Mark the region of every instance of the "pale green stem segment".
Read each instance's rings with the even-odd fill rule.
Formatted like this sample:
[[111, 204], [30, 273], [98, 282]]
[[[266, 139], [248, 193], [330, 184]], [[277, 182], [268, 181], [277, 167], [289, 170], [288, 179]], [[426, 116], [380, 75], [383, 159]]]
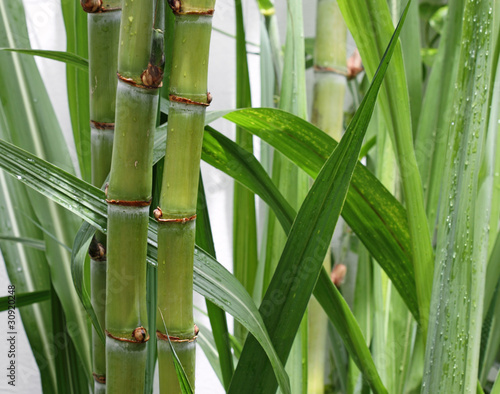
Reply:
[[[317, 5], [316, 30], [316, 36], [314, 52], [314, 79], [313, 104], [311, 122], [327, 133], [337, 141], [341, 138], [343, 126], [343, 112], [347, 70], [346, 59], [346, 41], [347, 29], [337, 4], [337, 0], [318, 0]], [[327, 345], [327, 330], [328, 318], [315, 298], [312, 298], [309, 304], [308, 315], [308, 369], [307, 392], [313, 394], [322, 394], [324, 390], [325, 365]], [[328, 253], [323, 264], [329, 273], [331, 269], [331, 262], [330, 253]]]
[[155, 50], [158, 37], [156, 33], [153, 42], [153, 18], [155, 14], [155, 0], [150, 0], [123, 2], [118, 51], [118, 82], [116, 96], [115, 130], [109, 187], [107, 192], [108, 210], [107, 271], [106, 348], [107, 394], [124, 393], [142, 393], [144, 389], [146, 358], [146, 342], [149, 338], [147, 327], [146, 289], [146, 265], [148, 218], [152, 184], [152, 151], [158, 101], [158, 88], [161, 81], [162, 71]]
[[[93, 186], [101, 187], [110, 172], [113, 141], [115, 114], [117, 80], [116, 75], [118, 55], [118, 44], [121, 13], [121, 1], [113, 0], [103, 5], [95, 2], [88, 4], [86, 9], [93, 8], [94, 12], [90, 12], [87, 16], [89, 49], [89, 74], [91, 147], [91, 173]], [[98, 231], [89, 253], [91, 257], [91, 301], [101, 327], [105, 327], [106, 297], [106, 236]], [[94, 383], [94, 393], [106, 393], [105, 381], [106, 377], [106, 367], [105, 346], [94, 327], [92, 327], [92, 348]]]
[[158, 223], [158, 292], [157, 303], [159, 311], [157, 322], [158, 352], [161, 393], [181, 393], [165, 328], [191, 385], [194, 388], [196, 336], [193, 315], [193, 265], [195, 234], [195, 223], [201, 152], [206, 108], [211, 100], [207, 90], [208, 60], [212, 23], [212, 17], [215, 1], [193, 0], [195, 1], [171, 1], [170, 5], [175, 15], [175, 21], [170, 80], [170, 101], [168, 125], [168, 133], [160, 203], [154, 213]]

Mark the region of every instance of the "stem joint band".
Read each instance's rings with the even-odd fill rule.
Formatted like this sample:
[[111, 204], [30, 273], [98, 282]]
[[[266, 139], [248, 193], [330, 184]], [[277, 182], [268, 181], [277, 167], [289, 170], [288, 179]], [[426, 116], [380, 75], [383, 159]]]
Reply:
[[212, 96], [208, 91], [207, 96], [207, 102], [199, 102], [186, 98], [178, 96], [171, 94], [169, 96], [169, 100], [172, 101], [181, 103], [186, 104], [202, 106], [209, 106], [212, 100]]
[[133, 330], [131, 337], [127, 338], [119, 337], [113, 335], [107, 330], [105, 330], [105, 334], [109, 337], [118, 341], [124, 342], [135, 343], [139, 344], [140, 343], [144, 343], [148, 341], [149, 341], [150, 337], [145, 328], [141, 326]]
[[114, 130], [115, 128], [115, 123], [97, 122], [99, 121], [90, 120], [90, 123], [91, 127], [96, 129], [103, 130]]
[[194, 327], [194, 335], [188, 338], [183, 338], [172, 336], [167, 335], [158, 330], [156, 331], [157, 337], [157, 339], [161, 340], [166, 341], [170, 340], [170, 342], [177, 343], [187, 343], [196, 341], [197, 337], [199, 333], [199, 329], [195, 324]]
[[106, 199], [106, 202], [109, 204], [122, 206], [137, 207], [145, 207], [150, 205], [152, 200], [153, 199], [145, 200], [147, 201], [139, 200], [134, 201], [122, 200]]
[[105, 375], [101, 375], [94, 373], [93, 372], [93, 377], [96, 382], [102, 384], [106, 384], [106, 377]]
[[107, 12], [118, 11], [122, 9], [120, 7], [104, 8], [102, 2], [102, 0], [81, 0], [80, 3], [82, 7], [84, 12], [89, 13], [102, 13]]
[[175, 223], [184, 223], [195, 220], [197, 216], [196, 214], [193, 215], [188, 217], [176, 218], [164, 218], [162, 217], [163, 213], [160, 207], [157, 207], [153, 212], [153, 214], [157, 222], [162, 223], [168, 223], [166, 222]]

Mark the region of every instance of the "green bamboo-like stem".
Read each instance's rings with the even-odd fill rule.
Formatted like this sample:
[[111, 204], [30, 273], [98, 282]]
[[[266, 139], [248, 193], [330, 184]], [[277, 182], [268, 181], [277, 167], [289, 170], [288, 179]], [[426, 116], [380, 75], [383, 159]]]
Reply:
[[108, 209], [108, 236], [107, 247], [108, 269], [107, 273], [106, 346], [107, 393], [143, 393], [146, 361], [146, 342], [150, 336], [147, 330], [146, 285], [146, 262], [148, 217], [152, 183], [152, 149], [158, 101], [158, 87], [161, 82], [163, 45], [162, 32], [155, 30], [153, 35], [153, 19], [155, 15], [162, 21], [162, 12], [156, 13], [154, 0], [123, 2], [118, 58], [118, 80], [116, 100], [115, 134], [109, 186], [107, 193]]
[[[119, 0], [107, 2], [103, 10], [102, 4], [97, 3], [87, 4], [83, 3], [84, 10], [90, 11], [87, 18], [88, 24], [89, 55], [90, 115], [91, 141], [91, 167], [92, 183], [98, 187], [102, 186], [110, 170], [115, 117], [117, 53], [121, 11]], [[94, 241], [89, 250], [91, 258], [91, 301], [95, 312], [101, 326], [105, 326], [106, 282], [106, 237], [101, 233], [97, 233]], [[105, 393], [106, 365], [105, 346], [94, 327], [92, 327], [92, 364], [94, 379], [94, 394]]]
[[174, 348], [183, 366], [190, 384], [194, 388], [195, 344], [196, 335], [193, 317], [193, 265], [195, 234], [195, 223], [201, 151], [206, 106], [210, 103], [210, 96], [207, 91], [208, 56], [215, 0], [195, 0], [191, 1], [172, 1], [170, 5], [175, 15], [175, 20], [172, 63], [170, 78], [170, 101], [168, 125], [168, 134], [160, 202], [160, 206], [155, 212], [155, 216], [158, 221], [158, 317], [157, 322], [158, 352], [161, 393], [179, 393], [180, 388], [174, 367], [171, 351], [166, 336], [169, 335]]
[[[336, 0], [318, 0], [317, 4], [316, 33], [314, 56], [315, 66], [315, 78], [311, 122], [338, 141], [340, 140], [342, 132], [344, 99], [346, 86], [345, 74], [347, 73], [346, 56], [346, 41], [347, 29], [341, 14]], [[308, 345], [308, 381], [307, 392], [312, 394], [317, 393], [324, 393], [325, 360], [327, 347], [327, 328], [328, 318], [315, 298], [309, 302], [308, 319], [309, 334]], [[324, 266], [329, 272], [331, 267], [331, 260], [329, 252], [324, 260]]]

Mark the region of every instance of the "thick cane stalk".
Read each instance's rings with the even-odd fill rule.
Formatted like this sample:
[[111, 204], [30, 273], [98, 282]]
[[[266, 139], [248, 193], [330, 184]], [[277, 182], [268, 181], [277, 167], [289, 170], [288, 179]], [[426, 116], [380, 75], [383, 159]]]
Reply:
[[[97, 187], [101, 187], [106, 179], [110, 169], [111, 161], [115, 114], [116, 89], [117, 81], [116, 77], [118, 44], [121, 10], [120, 0], [106, 2], [104, 8], [100, 1], [82, 3], [83, 10], [88, 12], [89, 66], [90, 102], [91, 154], [92, 183]], [[89, 249], [89, 254], [91, 258], [91, 296], [92, 304], [100, 324], [104, 328], [105, 318], [106, 290], [106, 237], [100, 231], [95, 237]], [[92, 335], [94, 390], [96, 394], [105, 393], [106, 365], [105, 346], [94, 327]]]
[[107, 274], [106, 347], [107, 393], [143, 393], [146, 361], [146, 343], [149, 338], [147, 327], [146, 292], [146, 263], [148, 216], [152, 184], [152, 148], [156, 119], [159, 86], [163, 75], [163, 32], [153, 29], [153, 16], [162, 21], [161, 11], [155, 9], [155, 0], [124, 1], [121, 20], [118, 62], [118, 80], [116, 100], [115, 134], [109, 186], [107, 193], [108, 211], [108, 238], [107, 247], [108, 269]]
[[170, 77], [170, 103], [168, 125], [168, 134], [160, 204], [154, 214], [158, 222], [158, 314], [157, 325], [158, 351], [161, 393], [176, 393], [181, 391], [176, 374], [167, 334], [181, 362], [192, 387], [194, 387], [195, 351], [196, 332], [193, 317], [193, 263], [197, 196], [202, 140], [206, 107], [210, 102], [210, 96], [207, 91], [208, 56], [215, 0], [197, 0], [180, 1], [176, 0], [170, 2], [175, 18], [172, 65]]
[[[347, 67], [346, 62], [346, 36], [347, 30], [336, 0], [318, 0], [316, 34], [314, 57], [315, 63], [314, 70], [315, 80], [311, 122], [338, 141], [340, 140], [342, 132], [344, 99], [346, 86]], [[314, 298], [309, 302], [308, 321], [308, 393], [324, 393], [324, 368], [327, 345], [327, 317], [318, 302]], [[323, 264], [329, 272], [331, 265], [330, 254], [328, 253]]]

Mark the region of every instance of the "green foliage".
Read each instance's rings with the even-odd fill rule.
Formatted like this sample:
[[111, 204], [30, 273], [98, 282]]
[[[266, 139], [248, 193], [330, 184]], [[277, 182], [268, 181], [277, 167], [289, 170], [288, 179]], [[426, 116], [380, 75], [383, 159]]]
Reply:
[[[500, 228], [498, 199], [500, 195], [499, 111], [500, 99], [500, 1], [470, 1], [337, 0], [360, 54], [367, 73], [346, 84], [353, 101], [351, 119], [335, 119], [348, 127], [338, 142], [307, 121], [306, 67], [313, 66], [314, 43], [329, 43], [322, 37], [303, 39], [302, 8], [307, 2], [288, 0], [285, 19], [270, 0], [258, 0], [255, 5], [260, 11], [260, 47], [262, 108], [251, 108], [250, 89], [254, 86], [248, 70], [245, 31], [247, 3], [236, 1], [236, 63], [238, 67], [236, 108], [206, 113], [201, 159], [236, 180], [236, 205], [231, 218], [235, 226], [233, 275], [217, 261], [208, 210], [210, 190], [191, 178], [191, 189], [198, 187], [196, 241], [193, 272], [194, 290], [205, 297], [210, 326], [200, 325], [199, 343], [227, 393], [282, 392], [307, 393], [306, 310], [313, 295], [329, 319], [327, 353], [330, 361], [324, 392], [362, 393], [467, 392], [500, 393], [500, 379], [497, 375], [500, 341]], [[88, 247], [95, 232], [108, 233], [108, 214], [104, 191], [91, 185], [87, 22], [78, 2], [63, 0], [62, 6], [67, 38], [67, 52], [30, 49], [22, 2], [0, 2], [0, 245], [10, 282], [16, 285], [16, 303], [40, 372], [43, 393], [89, 393], [92, 383], [90, 327], [94, 327], [98, 341], [107, 342], [91, 301]], [[33, 55], [65, 63], [74, 148], [66, 144]], [[166, 100], [169, 90], [174, 18], [168, 11], [166, 34], [165, 88], [160, 93], [153, 150], [156, 181], [163, 176], [166, 141], [175, 120]], [[159, 224], [150, 216], [147, 225], [147, 299], [150, 335], [154, 336]], [[195, 392], [178, 346], [170, 340], [164, 345], [183, 393]], [[152, 393], [157, 353], [149, 341], [145, 393]], [[230, 122], [238, 131], [236, 142], [219, 132], [222, 122]], [[323, 258], [330, 252], [336, 268], [333, 273], [323, 268]], [[200, 54], [178, 44], [177, 53], [196, 59]], [[286, 23], [286, 46], [281, 40], [277, 23]], [[9, 297], [1, 293], [0, 311], [7, 313]], [[185, 87], [185, 77], [177, 71], [172, 83]], [[194, 82], [195, 93], [205, 101], [205, 87]], [[227, 312], [238, 322], [236, 331], [227, 325]], [[76, 148], [78, 170], [73, 167], [69, 152]], [[141, 54], [149, 53], [151, 45], [137, 42]], [[205, 83], [205, 63], [195, 79]], [[406, 20], [395, 26], [404, 9]], [[339, 266], [346, 278], [340, 284]], [[154, 202], [160, 198], [159, 190], [154, 190]], [[333, 249], [329, 243], [336, 226]], [[346, 222], [335, 226], [341, 215]]]

